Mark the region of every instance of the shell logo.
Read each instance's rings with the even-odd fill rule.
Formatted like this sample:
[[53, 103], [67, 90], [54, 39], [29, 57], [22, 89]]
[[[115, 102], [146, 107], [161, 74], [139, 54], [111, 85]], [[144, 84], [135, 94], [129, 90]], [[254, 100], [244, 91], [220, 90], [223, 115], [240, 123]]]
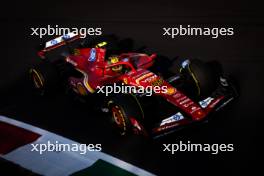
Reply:
[[123, 79], [124, 84], [128, 84], [128, 79], [126, 78]]
[[172, 87], [168, 88], [167, 89], [167, 93], [168, 95], [172, 95], [176, 93], [176, 89]]

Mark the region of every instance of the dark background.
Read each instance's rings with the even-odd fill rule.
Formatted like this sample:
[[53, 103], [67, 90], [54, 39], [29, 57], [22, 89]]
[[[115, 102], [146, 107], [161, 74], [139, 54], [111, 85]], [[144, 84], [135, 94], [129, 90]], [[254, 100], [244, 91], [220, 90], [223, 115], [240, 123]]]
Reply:
[[[264, 24], [261, 4], [251, 1], [250, 3], [233, 1], [183, 2], [163, 0], [159, 2], [149, 1], [129, 1], [114, 1], [83, 2], [75, 1], [51, 2], [46, 1], [24, 2], [8, 2], [1, 12], [1, 32], [0, 87], [0, 114], [23, 121], [70, 138], [82, 143], [102, 143], [103, 151], [159, 175], [198, 174], [208, 175], [229, 174], [238, 175], [256, 172], [257, 140], [261, 137], [256, 125], [263, 115], [261, 96], [263, 97], [262, 91], [264, 87], [263, 78], [264, 73], [263, 34]], [[53, 25], [57, 24], [61, 27], [102, 27], [104, 34], [112, 33], [125, 37], [131, 37], [140, 44], [145, 44], [154, 51], [170, 57], [191, 58], [197, 58], [205, 60], [217, 60], [222, 63], [226, 72], [232, 74], [240, 84], [241, 96], [230, 106], [218, 114], [208, 123], [194, 128], [181, 131], [157, 141], [147, 141], [133, 137], [125, 139], [119, 137], [112, 133], [104, 117], [100, 114], [96, 114], [87, 107], [71, 100], [61, 94], [47, 99], [39, 99], [33, 96], [30, 87], [27, 77], [27, 71], [30, 66], [37, 63], [35, 48], [41, 41], [37, 36], [31, 36], [31, 27], [44, 27], [49, 24]], [[225, 36], [214, 39], [204, 36], [183, 36], [172, 39], [162, 36], [163, 32], [162, 27], [173, 27], [182, 24], [189, 24], [193, 26], [216, 27], [234, 27], [235, 36]], [[174, 155], [162, 152], [162, 143], [178, 143], [180, 139], [185, 143], [189, 140], [193, 143], [233, 143], [235, 147], [235, 152], [225, 152], [214, 155], [208, 153], [194, 152], [179, 152]]]

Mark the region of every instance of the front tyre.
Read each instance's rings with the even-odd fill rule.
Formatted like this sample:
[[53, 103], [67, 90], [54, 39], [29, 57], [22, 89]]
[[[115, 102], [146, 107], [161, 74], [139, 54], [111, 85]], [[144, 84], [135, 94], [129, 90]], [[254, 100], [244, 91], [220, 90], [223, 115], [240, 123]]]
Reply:
[[124, 136], [130, 134], [145, 134], [145, 130], [142, 124], [143, 119], [144, 115], [139, 103], [136, 98], [132, 95], [128, 94], [123, 94], [119, 95], [118, 93], [118, 95], [114, 95], [108, 100], [107, 105], [110, 112], [111, 120], [111, 122], [115, 130], [116, 131], [122, 136]]
[[196, 59], [194, 60], [189, 61], [189, 63], [183, 64], [183, 66], [180, 71], [184, 78], [186, 83], [186, 89], [192, 94], [199, 97], [207, 96], [209, 95], [217, 88], [218, 84], [219, 76], [221, 73], [221, 66], [220, 64], [216, 64], [216, 62], [209, 63], [205, 63], [199, 60]]

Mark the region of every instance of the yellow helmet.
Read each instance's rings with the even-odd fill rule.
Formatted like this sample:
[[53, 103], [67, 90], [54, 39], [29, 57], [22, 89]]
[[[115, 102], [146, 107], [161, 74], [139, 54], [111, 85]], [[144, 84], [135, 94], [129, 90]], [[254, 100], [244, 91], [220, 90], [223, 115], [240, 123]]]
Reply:
[[110, 57], [110, 60], [111, 64], [117, 63], [119, 60], [119, 58], [115, 56], [111, 56], [113, 57]]
[[[110, 57], [109, 57], [111, 65], [112, 64], [119, 62], [119, 58], [116, 56], [112, 56]], [[117, 72], [121, 71], [123, 67], [121, 66], [123, 65], [120, 65], [112, 67], [112, 70], [116, 72]]]

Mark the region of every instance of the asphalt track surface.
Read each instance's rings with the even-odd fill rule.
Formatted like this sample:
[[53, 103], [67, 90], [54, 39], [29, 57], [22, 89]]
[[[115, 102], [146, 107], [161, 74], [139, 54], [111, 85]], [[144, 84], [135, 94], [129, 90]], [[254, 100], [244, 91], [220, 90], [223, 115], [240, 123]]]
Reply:
[[[185, 4], [178, 4], [171, 1], [157, 2], [150, 4], [145, 1], [138, 3], [124, 3], [120, 0], [113, 3], [107, 2], [100, 4], [100, 12], [96, 9], [97, 3], [91, 3], [81, 4], [66, 2], [62, 4], [58, 3], [52, 5], [44, 4], [41, 8], [36, 4], [27, 5], [18, 3], [13, 9], [16, 13], [12, 17], [5, 15], [2, 19], [2, 28], [4, 32], [1, 37], [1, 47], [2, 57], [0, 61], [0, 114], [19, 120], [64, 136], [82, 143], [102, 143], [103, 151], [158, 175], [190, 175], [194, 174], [201, 175], [240, 175], [245, 172], [255, 176], [257, 157], [257, 140], [263, 137], [257, 129], [257, 124], [263, 116], [263, 105], [262, 101], [264, 85], [263, 78], [264, 56], [263, 52], [264, 30], [263, 17], [260, 13], [260, 8], [257, 4], [229, 3], [228, 5], [223, 2], [216, 5], [195, 3]], [[155, 141], [146, 140], [138, 137], [121, 138], [112, 132], [104, 116], [94, 111], [86, 105], [73, 101], [61, 93], [56, 96], [45, 99], [35, 97], [32, 93], [26, 72], [30, 66], [38, 63], [34, 48], [41, 40], [35, 36], [30, 36], [30, 27], [44, 26], [49, 24], [58, 24], [66, 27], [70, 25], [79, 27], [83, 26], [102, 27], [104, 32], [132, 38], [140, 44], [145, 44], [154, 51], [169, 57], [179, 56], [181, 58], [199, 58], [205, 60], [217, 60], [222, 63], [226, 72], [231, 74], [240, 84], [240, 97], [224, 110], [215, 115], [208, 123], [180, 131], [171, 135]], [[180, 24], [203, 25], [214, 27], [219, 26], [234, 26], [235, 36], [213, 39], [206, 37], [179, 37], [172, 39], [162, 37], [162, 27], [169, 27]], [[235, 152], [222, 152], [216, 155], [200, 152], [178, 152], [173, 155], [163, 151], [162, 143], [177, 143], [181, 140], [185, 142], [190, 141], [194, 143], [233, 143], [235, 147]]]

